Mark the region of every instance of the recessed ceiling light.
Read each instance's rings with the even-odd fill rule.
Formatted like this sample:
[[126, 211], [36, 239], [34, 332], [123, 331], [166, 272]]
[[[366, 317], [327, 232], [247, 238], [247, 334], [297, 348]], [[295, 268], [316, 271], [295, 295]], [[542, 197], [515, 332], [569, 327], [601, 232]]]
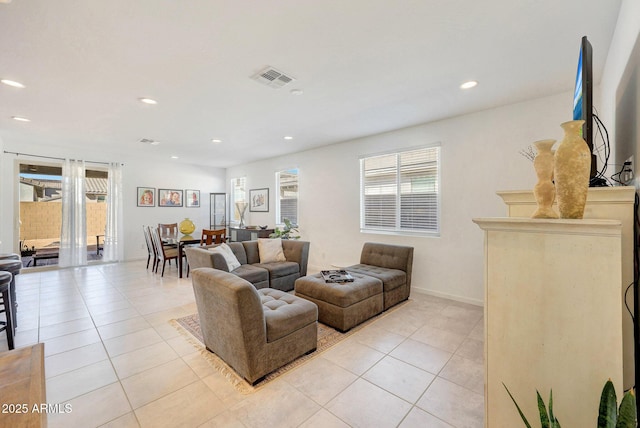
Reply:
[[157, 101], [149, 98], [146, 98], [142, 97], [144, 98], [139, 98], [140, 101], [146, 104], [150, 104], [153, 105], [157, 104]]
[[179, 157], [174, 155], [175, 156], [171, 156], [171, 159], [179, 159]]
[[477, 86], [478, 82], [476, 81], [468, 81], [460, 85], [460, 88], [463, 89], [469, 89], [474, 87]]
[[287, 140], [291, 140], [294, 138], [291, 136], [285, 136], [284, 139]]
[[211, 142], [217, 144], [222, 142], [222, 140], [218, 139], [212, 139]]
[[26, 88], [24, 87], [26, 86], [19, 82], [7, 79], [1, 79], [0, 82], [6, 85], [18, 88]]
[[294, 95], [298, 96], [303, 94], [305, 92], [301, 89], [293, 89], [289, 92], [293, 95]]
[[12, 116], [12, 120], [13, 119], [17, 121], [26, 122], [30, 122], [30, 119], [22, 117], [16, 116]]

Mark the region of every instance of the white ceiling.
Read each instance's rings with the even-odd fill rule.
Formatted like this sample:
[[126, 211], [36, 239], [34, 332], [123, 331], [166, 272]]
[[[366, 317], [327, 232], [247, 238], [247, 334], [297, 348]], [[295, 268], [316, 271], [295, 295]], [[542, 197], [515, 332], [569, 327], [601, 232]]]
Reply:
[[[620, 6], [620, 0], [267, 0], [109, 0], [16, 0], [0, 6], [0, 77], [25, 83], [25, 90], [0, 85], [0, 138], [13, 146], [27, 142], [62, 147], [94, 146], [123, 161], [132, 156], [169, 160], [170, 155], [179, 156], [178, 162], [225, 167], [562, 92], [572, 90], [581, 36], [587, 35], [593, 46], [595, 81], [599, 81]], [[294, 82], [280, 89], [272, 89], [249, 78], [268, 64], [296, 78]], [[458, 85], [471, 78], [480, 82], [476, 88], [462, 92]], [[162, 144], [151, 146], [136, 142], [142, 138], [155, 139]], [[154, 107], [137, 101], [145, 96], [159, 101]], [[27, 116], [29, 124], [12, 120], [11, 116]], [[303, 95], [291, 95], [291, 88], [304, 90]], [[219, 138], [224, 142], [214, 145], [210, 139]]]

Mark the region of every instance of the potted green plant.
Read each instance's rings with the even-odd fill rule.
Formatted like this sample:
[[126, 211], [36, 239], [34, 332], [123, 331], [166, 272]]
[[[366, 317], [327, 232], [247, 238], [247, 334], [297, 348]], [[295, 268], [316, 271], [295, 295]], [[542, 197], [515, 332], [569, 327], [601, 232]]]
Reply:
[[296, 233], [299, 233], [297, 225], [293, 225], [289, 219], [285, 218], [283, 220], [285, 226], [281, 229], [278, 227], [275, 228], [274, 232], [269, 235], [270, 238], [293, 239], [298, 239], [301, 237]]
[[[635, 428], [637, 425], [637, 419], [635, 398], [633, 390], [627, 391], [624, 395], [619, 408], [617, 406], [617, 399], [614, 386], [610, 379], [606, 382], [602, 392], [599, 406], [598, 421], [597, 428]], [[542, 428], [561, 428], [559, 423], [553, 413], [553, 405], [552, 392], [550, 392], [548, 411], [538, 391], [536, 391], [540, 420]], [[502, 383], [516, 407], [518, 412], [527, 428], [531, 428], [531, 426], [514, 398], [504, 383]]]

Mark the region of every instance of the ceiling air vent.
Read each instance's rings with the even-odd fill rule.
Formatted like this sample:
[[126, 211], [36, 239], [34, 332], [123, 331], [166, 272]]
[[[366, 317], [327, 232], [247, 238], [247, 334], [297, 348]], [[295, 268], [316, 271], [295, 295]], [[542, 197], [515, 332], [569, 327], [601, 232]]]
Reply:
[[143, 138], [138, 141], [138, 142], [151, 145], [158, 145], [159, 143], [159, 142], [152, 139]]
[[273, 88], [278, 89], [286, 85], [295, 80], [294, 78], [281, 72], [274, 68], [269, 66], [250, 77], [254, 80], [261, 83]]

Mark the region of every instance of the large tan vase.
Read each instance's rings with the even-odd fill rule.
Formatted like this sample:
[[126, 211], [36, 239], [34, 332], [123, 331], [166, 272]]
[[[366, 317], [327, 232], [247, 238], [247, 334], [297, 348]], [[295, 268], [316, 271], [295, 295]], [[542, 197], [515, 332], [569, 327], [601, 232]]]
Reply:
[[591, 156], [590, 151], [585, 141], [580, 135], [580, 131], [584, 122], [583, 120], [564, 122], [561, 126], [565, 133], [563, 139], [555, 152], [555, 161], [554, 178], [556, 186], [556, 194], [561, 219], [582, 219], [584, 212], [589, 184], [591, 164]]
[[534, 160], [534, 167], [538, 180], [533, 191], [538, 207], [531, 218], [542, 218], [546, 219], [553, 218], [558, 218], [558, 214], [553, 210], [552, 206], [555, 199], [556, 191], [553, 183], [554, 165], [554, 152], [551, 150], [556, 141], [552, 139], [535, 141], [533, 144], [536, 148], [537, 154]]

